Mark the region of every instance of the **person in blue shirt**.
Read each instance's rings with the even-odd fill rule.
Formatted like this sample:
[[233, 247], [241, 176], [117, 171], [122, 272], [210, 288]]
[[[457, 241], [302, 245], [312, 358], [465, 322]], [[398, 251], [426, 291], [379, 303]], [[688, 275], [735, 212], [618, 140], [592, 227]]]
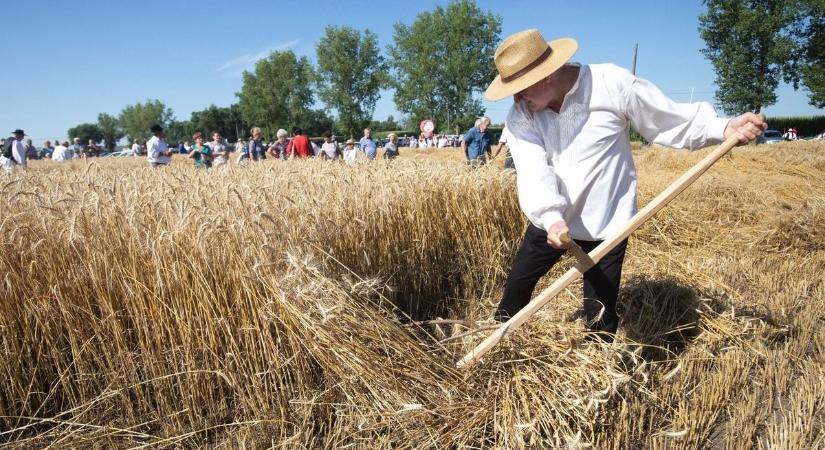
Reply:
[[371, 137], [371, 129], [367, 127], [364, 131], [364, 137], [362, 137], [359, 143], [361, 149], [366, 155], [369, 160], [375, 160], [377, 153], [377, 146], [375, 142]]
[[486, 163], [487, 157], [491, 152], [491, 143], [492, 139], [490, 134], [487, 130], [490, 124], [490, 119], [487, 117], [482, 117], [477, 120], [475, 125], [466, 132], [462, 144], [462, 148], [469, 164], [474, 165], [482, 165]]

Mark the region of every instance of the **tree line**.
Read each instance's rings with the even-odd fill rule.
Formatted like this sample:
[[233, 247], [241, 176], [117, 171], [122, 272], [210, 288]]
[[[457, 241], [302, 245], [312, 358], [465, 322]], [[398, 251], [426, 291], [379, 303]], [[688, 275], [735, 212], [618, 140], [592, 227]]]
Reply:
[[[328, 26], [316, 46], [317, 65], [290, 50], [274, 52], [256, 63], [254, 70], [244, 72], [237, 103], [224, 108], [213, 105], [192, 113], [188, 120], [175, 120], [173, 112], [157, 99], [125, 107], [117, 117], [102, 113], [96, 123], [81, 124], [69, 130], [69, 137], [104, 140], [110, 148], [124, 136], [131, 140], [147, 137], [150, 124], [164, 124], [170, 141], [186, 140], [194, 131], [218, 131], [231, 140], [246, 136], [251, 125], [261, 127], [266, 138], [273, 138], [278, 128], [299, 127], [313, 136], [329, 130], [341, 136], [357, 136], [370, 123], [378, 129], [415, 129], [422, 118], [432, 118], [441, 130], [466, 130], [485, 110], [478, 96], [496, 74], [492, 56], [500, 39], [502, 17], [478, 7], [473, 0], [456, 0], [443, 7], [420, 13], [411, 24], [395, 23], [392, 42], [382, 54], [376, 34], [343, 26]], [[716, 103], [728, 114], [759, 110], [777, 102], [776, 90], [780, 81], [791, 83], [795, 88], [804, 87], [812, 105], [825, 108], [825, 0], [703, 0], [707, 11], [699, 17], [699, 32], [707, 46], [701, 51], [711, 62], [716, 73]], [[380, 122], [371, 121], [381, 90], [394, 90], [393, 101], [404, 117]]]
[[715, 69], [717, 89], [715, 95], [718, 106], [728, 114], [737, 114], [743, 111], [758, 111], [777, 102], [776, 90], [780, 81], [792, 84], [794, 88], [805, 87], [810, 105], [820, 108], [825, 107], [825, 0], [704, 0], [707, 11], [699, 17], [699, 31], [707, 46], [702, 51]]
[[[210, 106], [204, 110], [193, 112], [189, 120], [176, 120], [172, 111], [157, 99], [128, 106], [116, 117], [104, 113], [99, 115], [97, 123], [80, 124], [68, 131], [71, 138], [104, 140], [110, 150], [123, 136], [132, 140], [147, 137], [149, 127], [154, 123], [164, 125], [169, 142], [185, 140], [195, 131], [218, 131], [230, 141], [246, 136], [251, 125], [260, 127], [266, 138], [274, 137], [277, 129], [299, 127], [315, 137], [328, 130], [342, 136], [359, 136], [365, 126], [374, 125], [378, 131], [389, 127], [415, 129], [422, 118], [431, 118], [443, 129], [467, 129], [485, 110], [478, 97], [495, 75], [493, 53], [500, 39], [502, 17], [478, 7], [473, 0], [456, 0], [443, 7], [420, 13], [411, 25], [395, 23], [392, 44], [387, 47], [385, 56], [374, 33], [345, 26], [327, 26], [315, 49], [317, 64], [313, 65], [306, 56], [298, 56], [292, 50], [276, 51], [256, 63], [254, 70], [244, 72], [241, 90], [236, 94], [238, 102], [227, 107]], [[372, 121], [375, 105], [383, 90], [394, 89], [394, 103], [404, 116], [400, 124], [391, 116], [385, 121]]]

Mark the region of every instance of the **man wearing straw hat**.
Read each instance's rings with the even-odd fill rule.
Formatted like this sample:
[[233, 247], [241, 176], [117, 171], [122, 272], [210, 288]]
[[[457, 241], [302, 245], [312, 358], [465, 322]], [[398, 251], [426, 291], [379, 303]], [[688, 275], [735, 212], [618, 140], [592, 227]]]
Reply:
[[26, 146], [23, 141], [25, 133], [22, 129], [17, 129], [12, 132], [13, 136], [6, 139], [3, 145], [2, 152], [2, 156], [0, 156], [0, 167], [7, 171], [10, 171], [15, 168], [26, 168], [27, 164], [27, 155]]
[[[530, 222], [506, 283], [502, 299], [495, 315], [497, 321], [506, 321], [528, 303], [537, 282], [560, 258], [567, 247], [559, 237], [566, 231], [586, 253], [624, 226], [636, 211], [636, 172], [630, 148], [628, 128], [631, 123], [648, 141], [671, 147], [697, 149], [736, 135], [741, 145], [758, 137], [768, 125], [753, 113], [746, 113], [732, 119], [719, 118], [709, 103], [677, 104], [666, 97], [656, 86], [613, 64], [580, 65], [567, 63], [578, 47], [575, 39], [563, 38], [547, 42], [536, 29], [518, 32], [504, 40], [495, 52], [495, 63], [499, 74], [486, 90], [485, 98], [493, 102], [513, 95], [514, 102], [505, 121], [511, 136], [508, 142], [518, 174], [517, 185], [520, 205]], [[592, 336], [610, 342], [617, 328], [616, 302], [627, 241], [624, 240], [584, 274], [584, 311]]]

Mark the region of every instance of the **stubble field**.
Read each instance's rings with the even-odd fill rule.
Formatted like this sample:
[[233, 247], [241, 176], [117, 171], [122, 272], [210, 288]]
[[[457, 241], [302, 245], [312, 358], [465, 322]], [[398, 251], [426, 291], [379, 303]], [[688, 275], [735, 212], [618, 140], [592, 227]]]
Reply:
[[[404, 151], [398, 161], [349, 166], [321, 161], [267, 161], [249, 166], [196, 170], [185, 157], [160, 170], [150, 170], [142, 157], [65, 163], [33, 162], [29, 170], [0, 176], [0, 448], [393, 448], [804, 449], [825, 447], [825, 141], [739, 147], [630, 238], [620, 299], [621, 330], [615, 345], [583, 342], [579, 283], [570, 288], [471, 370], [454, 369], [454, 362], [482, 339], [526, 224], [515, 195], [515, 176], [495, 165], [471, 171], [455, 150]], [[635, 149], [642, 206], [706, 153], [644, 147]], [[541, 282], [546, 286], [571, 263], [566, 260]]]

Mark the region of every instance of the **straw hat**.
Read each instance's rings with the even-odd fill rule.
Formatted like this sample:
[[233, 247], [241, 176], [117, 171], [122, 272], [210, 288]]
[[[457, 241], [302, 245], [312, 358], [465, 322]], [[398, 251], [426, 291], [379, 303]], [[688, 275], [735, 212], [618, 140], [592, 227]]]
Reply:
[[515, 94], [529, 87], [550, 75], [566, 63], [577, 50], [577, 41], [571, 38], [562, 38], [547, 42], [537, 29], [529, 29], [512, 35], [505, 39], [496, 50], [494, 59], [499, 74], [488, 87], [484, 95], [488, 101], [496, 101]]
[[355, 140], [351, 138], [347, 140], [345, 144], [348, 145], [353, 145], [355, 144]]

